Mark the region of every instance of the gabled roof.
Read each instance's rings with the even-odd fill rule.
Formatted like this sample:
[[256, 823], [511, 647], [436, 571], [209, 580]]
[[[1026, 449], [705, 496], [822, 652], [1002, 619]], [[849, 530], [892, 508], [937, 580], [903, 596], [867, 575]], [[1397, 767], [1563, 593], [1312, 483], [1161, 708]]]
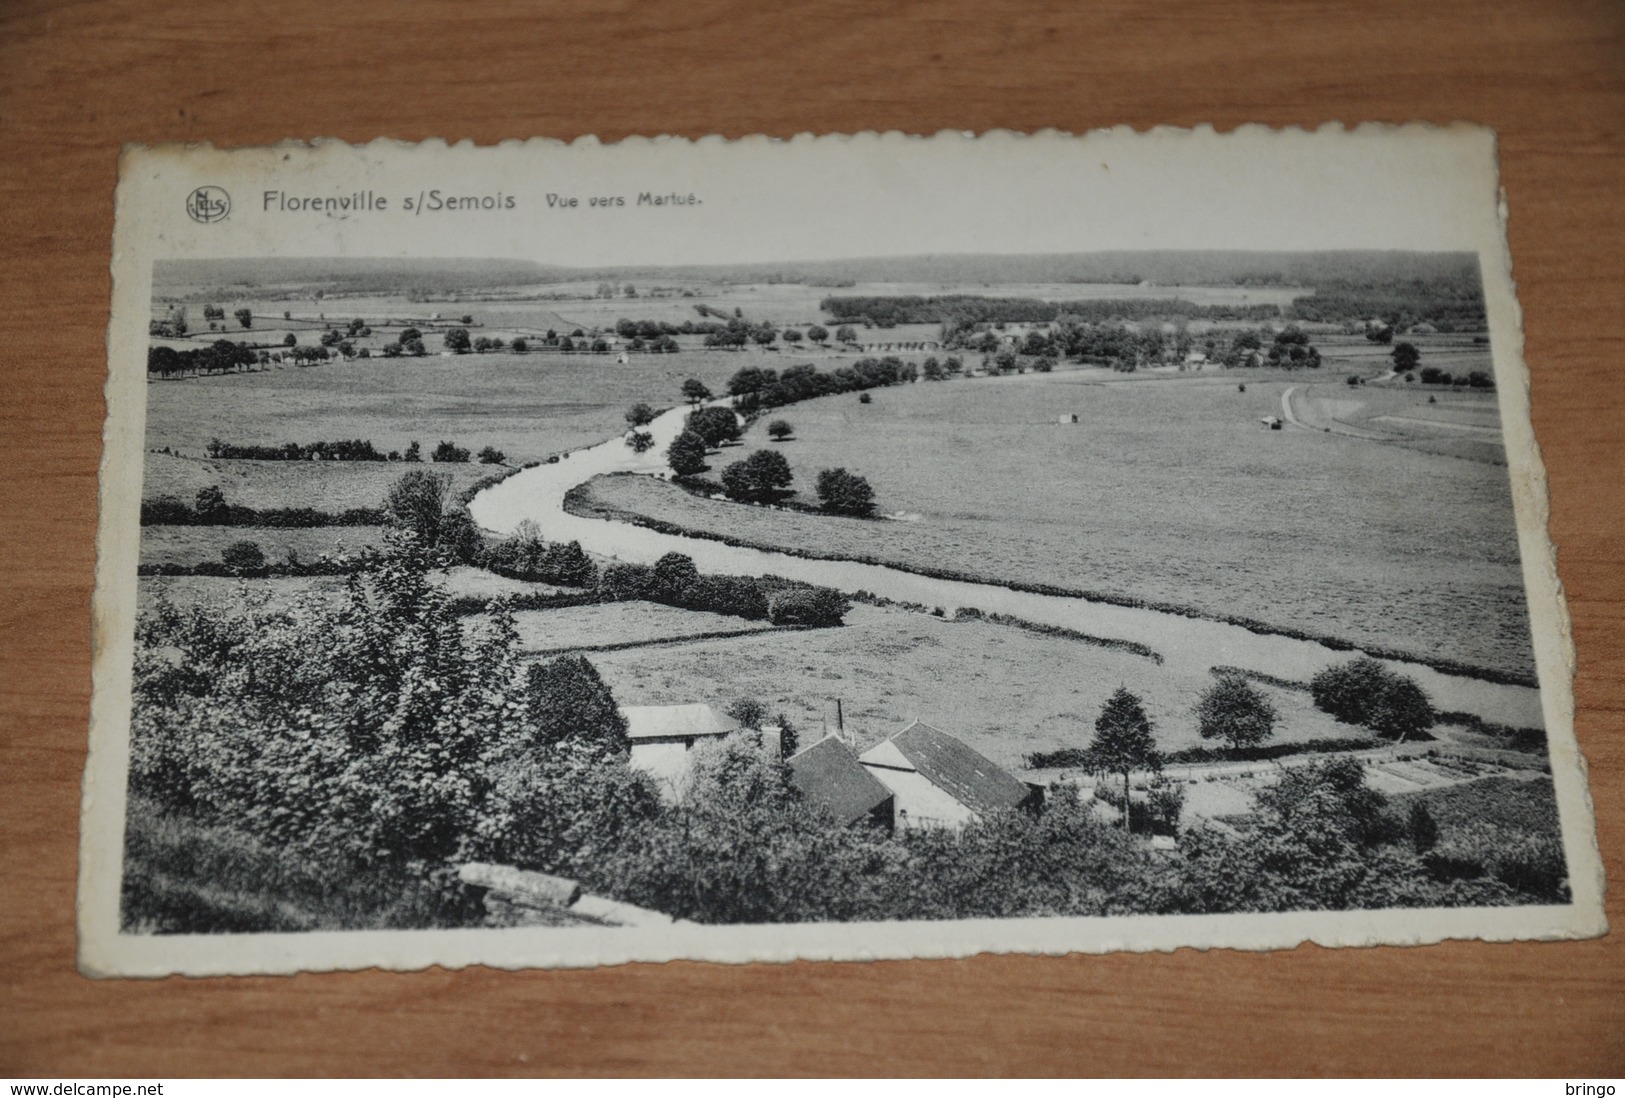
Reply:
[[844, 826], [864, 818], [893, 797], [892, 792], [866, 769], [847, 745], [835, 736], [828, 736], [788, 759], [792, 783], [807, 799], [823, 806]]
[[974, 811], [983, 812], [1019, 806], [1032, 795], [1032, 790], [1025, 784], [956, 738], [932, 726], [917, 721], [859, 756], [863, 764], [891, 769], [912, 769]]
[[736, 723], [728, 720], [709, 705], [701, 703], [660, 706], [623, 706], [620, 711], [627, 721], [629, 738], [635, 741], [655, 738], [717, 736], [728, 734], [737, 727]]

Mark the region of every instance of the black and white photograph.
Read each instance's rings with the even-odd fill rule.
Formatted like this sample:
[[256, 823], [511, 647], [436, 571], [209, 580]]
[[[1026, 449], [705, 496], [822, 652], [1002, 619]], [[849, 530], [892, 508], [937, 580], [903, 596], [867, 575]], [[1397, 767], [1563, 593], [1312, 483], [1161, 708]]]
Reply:
[[[1572, 720], [1565, 620], [1552, 566], [1488, 140], [1476, 131], [1387, 131], [716, 144], [494, 149], [316, 146], [301, 175], [269, 153], [151, 150], [122, 184], [99, 602], [102, 626], [81, 914], [96, 974], [447, 964], [572, 965], [676, 957], [737, 961], [946, 954], [1588, 936], [1602, 931], [1600, 874]], [[1321, 162], [1283, 184], [1283, 165]]]

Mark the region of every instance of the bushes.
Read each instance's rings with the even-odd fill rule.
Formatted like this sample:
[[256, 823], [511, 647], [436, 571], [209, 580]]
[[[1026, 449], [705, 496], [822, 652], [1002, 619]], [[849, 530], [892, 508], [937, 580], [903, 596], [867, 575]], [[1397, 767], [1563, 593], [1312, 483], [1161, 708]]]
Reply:
[[331, 442], [321, 441], [305, 444], [289, 442], [274, 446], [231, 444], [216, 438], [211, 440], [206, 450], [207, 456], [213, 459], [240, 459], [277, 461], [323, 460], [332, 461], [386, 461], [386, 455], [377, 450], [369, 440], [344, 440]]
[[768, 620], [776, 625], [825, 626], [840, 625], [850, 605], [839, 592], [826, 588], [794, 589], [778, 592], [768, 598]]
[[565, 543], [548, 543], [543, 540], [532, 523], [523, 523], [516, 533], [484, 551], [479, 560], [480, 566], [498, 574], [523, 581], [549, 583], [563, 586], [591, 588], [598, 584], [599, 574], [597, 566], [576, 541]]
[[386, 515], [381, 509], [353, 508], [338, 513], [317, 511], [311, 508], [292, 508], [258, 509], [223, 503], [201, 512], [173, 495], [141, 502], [140, 525], [218, 526], [251, 527], [304, 528], [339, 526], [370, 526], [383, 524]]
[[831, 589], [797, 584], [772, 578], [699, 574], [687, 556], [674, 553], [666, 555], [653, 567], [624, 563], [613, 564], [605, 568], [597, 590], [605, 601], [644, 600], [682, 608], [756, 620], [767, 620], [777, 625], [812, 626], [839, 625], [849, 605], [843, 595]]
[[732, 410], [719, 406], [705, 406], [690, 413], [685, 422], [686, 430], [698, 435], [708, 449], [715, 449], [730, 441], [735, 441], [741, 437], [742, 431], [738, 418]]
[[1312, 678], [1310, 687], [1316, 706], [1344, 723], [1363, 725], [1387, 737], [1402, 741], [1409, 736], [1419, 736], [1435, 723], [1436, 716], [1428, 698], [1414, 680], [1391, 671], [1375, 660], [1362, 656], [1344, 664], [1325, 669]]
[[442, 463], [466, 463], [470, 461], [471, 453], [468, 449], [459, 447], [449, 441], [441, 440], [432, 453], [431, 461]]

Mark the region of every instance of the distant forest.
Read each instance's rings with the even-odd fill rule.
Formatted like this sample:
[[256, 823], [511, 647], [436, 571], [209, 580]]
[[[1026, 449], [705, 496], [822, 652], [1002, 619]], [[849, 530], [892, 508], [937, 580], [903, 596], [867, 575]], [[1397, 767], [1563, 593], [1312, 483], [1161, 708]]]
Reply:
[[1294, 299], [1290, 305], [1202, 305], [1176, 298], [1090, 299], [1073, 301], [972, 295], [829, 296], [819, 303], [834, 323], [867, 323], [886, 329], [901, 324], [944, 324], [958, 330], [979, 325], [1009, 323], [1050, 323], [1065, 319], [1090, 323], [1124, 322], [1169, 319], [1258, 322], [1277, 318], [1315, 322], [1346, 323], [1381, 318], [1388, 326], [1401, 330], [1426, 321], [1442, 331], [1481, 331], [1487, 326], [1483, 296], [1475, 276], [1473, 280], [1336, 283]]
[[[1136, 284], [1179, 286], [1313, 287], [1314, 295], [1297, 299], [1286, 314], [1295, 319], [1343, 321], [1380, 315], [1403, 324], [1424, 320], [1456, 329], [1482, 327], [1484, 312], [1477, 259], [1475, 254], [1384, 251], [1251, 252], [1247, 251], [1117, 251], [1050, 255], [934, 255], [728, 265], [581, 267], [550, 266], [524, 260], [359, 258], [167, 260], [154, 265], [154, 295], [167, 298], [198, 299], [285, 293], [362, 294], [410, 293], [427, 295], [587, 281], [690, 280], [717, 283], [798, 283], [835, 288], [865, 282]], [[1250, 307], [1197, 306], [1168, 301], [1056, 302], [1054, 308], [1087, 318], [1108, 304], [1114, 317], [1139, 318], [1151, 304], [1159, 315], [1254, 320], [1259, 314]], [[939, 306], [891, 307], [885, 322], [938, 322], [950, 319]], [[1054, 319], [1014, 314], [1035, 304], [1011, 298], [1002, 308], [1011, 315], [978, 317], [982, 320]], [[883, 320], [870, 309], [841, 306], [836, 318]]]

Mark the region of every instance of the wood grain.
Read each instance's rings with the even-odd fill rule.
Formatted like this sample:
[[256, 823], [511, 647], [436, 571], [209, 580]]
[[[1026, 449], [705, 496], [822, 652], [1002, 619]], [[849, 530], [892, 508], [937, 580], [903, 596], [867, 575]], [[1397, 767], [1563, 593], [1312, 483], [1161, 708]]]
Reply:
[[[1578, 648], [1578, 737], [1589, 759], [1603, 852], [1612, 878], [1625, 877], [1625, 429], [1625, 401], [1610, 379], [1620, 367], [1625, 175], [1625, 6], [1569, 0], [1135, 3], [824, 2], [641, 4], [612, 0], [256, 4], [8, 1], [0, 9], [0, 287], [4, 310], [0, 562], [0, 728], [0, 1074], [193, 1076], [215, 1074], [756, 1073], [1617, 1075], [1625, 1071], [1625, 949], [1618, 934], [1595, 942], [1357, 950], [1050, 958], [984, 957], [954, 962], [729, 967], [677, 964], [581, 972], [376, 972], [288, 978], [90, 982], [75, 973], [73, 923], [78, 797], [87, 726], [91, 592], [116, 156], [121, 143], [193, 140], [235, 145], [312, 136], [428, 138], [725, 133], [1184, 125], [1469, 118], [1498, 128], [1538, 433], [1550, 473], [1552, 520]], [[1616, 887], [1608, 909], [1617, 926], [1625, 916]]]

